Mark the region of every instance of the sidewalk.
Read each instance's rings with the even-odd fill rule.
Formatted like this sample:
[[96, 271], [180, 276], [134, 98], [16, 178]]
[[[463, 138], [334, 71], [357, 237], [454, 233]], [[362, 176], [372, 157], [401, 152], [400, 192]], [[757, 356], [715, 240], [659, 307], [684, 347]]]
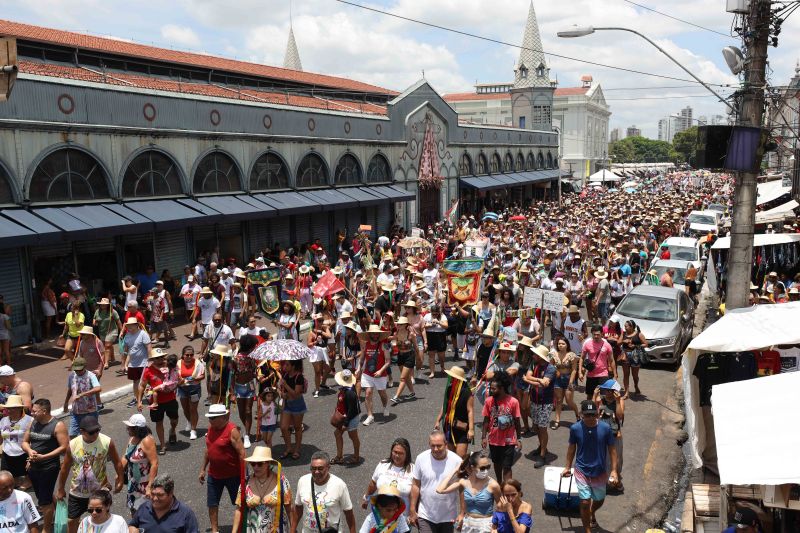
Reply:
[[[12, 350], [12, 365], [18, 376], [32, 384], [34, 398], [48, 398], [51, 402], [54, 416], [59, 416], [62, 412], [62, 407], [66, 392], [67, 375], [70, 368], [70, 362], [59, 360], [63, 353], [63, 348], [57, 347], [54, 339], [35, 344], [19, 346]], [[100, 381], [102, 388], [101, 399], [105, 402], [133, 393], [131, 383], [124, 375], [117, 375], [116, 371], [121, 369], [120, 356], [115, 348], [116, 361], [104, 372]], [[185, 345], [192, 345], [199, 354], [203, 339], [196, 339], [190, 342], [186, 336], [191, 332], [191, 324], [176, 316], [173, 326], [177, 339], [170, 341], [170, 352], [178, 354]], [[277, 331], [275, 327], [267, 318], [259, 315], [257, 325], [273, 334]], [[301, 334], [309, 329], [310, 321], [301, 321]], [[162, 343], [158, 342], [153, 347], [161, 347]]]

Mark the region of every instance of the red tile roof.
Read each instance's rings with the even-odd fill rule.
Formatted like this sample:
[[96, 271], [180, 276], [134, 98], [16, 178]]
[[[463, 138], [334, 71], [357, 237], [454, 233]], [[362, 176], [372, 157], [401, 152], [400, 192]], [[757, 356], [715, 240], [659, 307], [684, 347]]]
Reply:
[[[510, 100], [510, 93], [482, 93], [469, 92], [465, 93], [454, 93], [444, 95], [444, 100], [448, 102], [477, 101], [492, 100]], [[573, 96], [586, 94], [589, 88], [579, 87], [572, 87], [568, 88], [557, 88], [553, 96]]]
[[111, 73], [105, 74], [97, 70], [21, 60], [19, 64], [20, 72], [44, 76], [77, 80], [127, 87], [165, 91], [247, 101], [287, 105], [308, 108], [369, 114], [386, 115], [387, 111], [385, 106], [368, 103], [345, 101], [302, 95], [244, 89], [240, 90], [217, 85], [189, 82], [126, 74]]
[[570, 88], [564, 88], [556, 89], [554, 96], [576, 96], [586, 94], [589, 90], [589, 88], [581, 87], [572, 87]]
[[47, 28], [4, 20], [0, 20], [0, 35], [14, 37], [24, 40], [103, 52], [195, 67], [212, 69], [256, 77], [267, 78], [342, 90], [395, 96], [400, 93], [373, 85], [339, 77], [281, 68], [196, 53], [172, 50], [119, 40]]

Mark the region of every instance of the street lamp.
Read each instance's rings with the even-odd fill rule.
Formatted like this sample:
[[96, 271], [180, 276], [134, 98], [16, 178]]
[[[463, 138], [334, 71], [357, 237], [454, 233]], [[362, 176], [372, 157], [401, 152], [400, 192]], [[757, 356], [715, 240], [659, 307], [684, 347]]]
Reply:
[[596, 27], [588, 26], [580, 27], [576, 25], [572, 29], [564, 31], [557, 32], [558, 37], [565, 38], [574, 38], [583, 37], [594, 33], [597, 31], [626, 31], [637, 35], [647, 41], [661, 52], [715, 96], [731, 110], [735, 112], [735, 108], [720, 95], [704, 82], [674, 58], [655, 42], [638, 31], [629, 28], [619, 27]]

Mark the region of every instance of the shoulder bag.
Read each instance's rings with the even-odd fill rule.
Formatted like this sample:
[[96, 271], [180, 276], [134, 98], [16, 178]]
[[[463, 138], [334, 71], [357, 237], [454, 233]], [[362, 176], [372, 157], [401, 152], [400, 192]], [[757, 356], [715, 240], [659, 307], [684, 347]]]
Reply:
[[312, 503], [317, 523], [317, 528], [320, 533], [338, 533], [338, 527], [333, 527], [327, 526], [323, 529], [318, 512], [314, 487], [313, 477], [310, 477]]

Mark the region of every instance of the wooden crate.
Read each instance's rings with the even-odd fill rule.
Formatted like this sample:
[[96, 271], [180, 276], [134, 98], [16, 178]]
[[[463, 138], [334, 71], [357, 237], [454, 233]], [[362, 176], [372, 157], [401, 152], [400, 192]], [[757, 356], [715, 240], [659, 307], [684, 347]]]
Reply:
[[720, 488], [718, 485], [700, 484], [692, 484], [692, 491], [694, 507], [694, 513], [695, 517], [718, 517], [720, 512]]

